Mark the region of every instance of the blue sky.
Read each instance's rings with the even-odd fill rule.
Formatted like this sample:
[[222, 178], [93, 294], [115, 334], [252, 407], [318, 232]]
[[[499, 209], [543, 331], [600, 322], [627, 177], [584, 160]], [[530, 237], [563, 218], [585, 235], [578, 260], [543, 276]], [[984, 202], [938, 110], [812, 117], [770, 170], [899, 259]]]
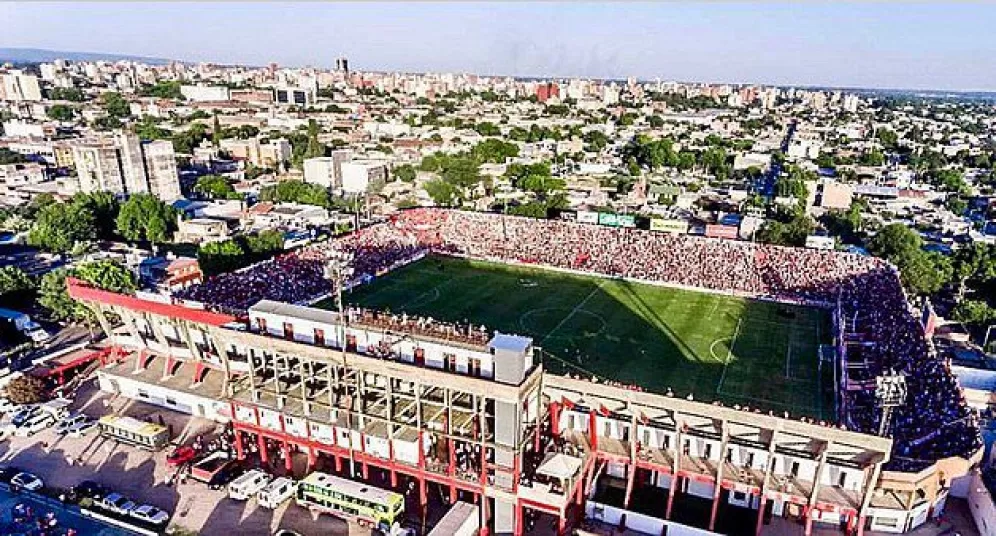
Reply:
[[638, 77], [698, 81], [753, 83], [979, 90], [996, 90], [996, 4], [817, 3], [813, 4], [679, 3], [366, 3], [344, 4], [302, 3], [68, 3], [0, 3], [0, 47], [26, 47], [78, 51], [119, 53], [232, 63], [332, 66], [337, 55], [346, 54], [355, 70], [457, 71], [532, 76]]

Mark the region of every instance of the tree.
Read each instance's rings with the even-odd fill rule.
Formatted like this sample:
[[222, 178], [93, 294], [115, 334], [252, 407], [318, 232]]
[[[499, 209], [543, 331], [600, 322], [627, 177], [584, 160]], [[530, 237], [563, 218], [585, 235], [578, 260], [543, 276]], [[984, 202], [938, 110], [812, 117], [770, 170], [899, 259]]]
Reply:
[[74, 274], [77, 278], [101, 289], [119, 293], [131, 293], [137, 289], [137, 282], [134, 274], [124, 266], [115, 261], [107, 260], [100, 260], [82, 264], [76, 269]]
[[393, 174], [397, 179], [407, 183], [415, 182], [414, 181], [418, 175], [414, 167], [410, 164], [403, 164], [393, 168]]
[[318, 138], [319, 132], [319, 128], [315, 119], [309, 119], [307, 129], [307, 148], [305, 152], [305, 158], [311, 158], [320, 157], [325, 155], [325, 147], [320, 143]]
[[898, 137], [895, 132], [886, 128], [882, 128], [876, 131], [875, 135], [886, 149], [894, 150], [897, 147]]
[[492, 123], [488, 122], [483, 122], [475, 125], [475, 131], [479, 134], [483, 136], [500, 136], [501, 132], [500, 128]]
[[305, 183], [299, 180], [285, 180], [263, 188], [259, 195], [260, 200], [277, 203], [287, 203], [291, 202], [326, 207], [331, 207], [331, 198], [327, 189], [317, 184]]
[[897, 266], [901, 274], [903, 282], [907, 289], [916, 294], [933, 294], [954, 277], [954, 269], [951, 260], [937, 253], [929, 253], [921, 250], [922, 240], [916, 232], [901, 224], [891, 224], [882, 228], [867, 244], [869, 251], [875, 255], [884, 258]]
[[5, 266], [0, 268], [0, 296], [6, 297], [12, 294], [21, 294], [35, 289], [35, 283], [23, 270], [15, 266]]
[[967, 324], [976, 324], [980, 325], [990, 323], [996, 320], [996, 309], [992, 308], [984, 301], [967, 299], [959, 302], [952, 311], [952, 317], [958, 321]]
[[226, 241], [213, 242], [202, 245], [199, 249], [197, 255], [200, 266], [207, 274], [216, 274], [231, 271], [239, 268], [243, 265], [245, 252], [239, 243], [233, 240], [224, 240]]
[[70, 252], [78, 242], [91, 241], [97, 239], [97, 228], [94, 214], [85, 207], [56, 203], [52, 203], [41, 208], [36, 215], [36, 219], [27, 239], [29, 244], [50, 252], [66, 254]]
[[647, 119], [649, 126], [653, 128], [662, 128], [665, 124], [665, 120], [661, 116], [655, 115], [650, 115]]
[[220, 142], [223, 137], [223, 131], [217, 114], [215, 114], [213, 119], [212, 136], [212, 144], [216, 147], [220, 147]]
[[89, 309], [81, 303], [74, 300], [67, 294], [66, 277], [74, 277], [102, 289], [115, 292], [130, 293], [137, 289], [137, 283], [131, 271], [115, 261], [103, 260], [86, 263], [74, 269], [61, 268], [47, 273], [42, 277], [38, 292], [38, 303], [47, 310], [52, 320], [92, 322], [93, 316]]
[[968, 202], [956, 195], [950, 195], [945, 201], [945, 207], [950, 211], [956, 215], [961, 215], [968, 209]]
[[815, 224], [811, 218], [804, 213], [800, 212], [794, 214], [790, 220], [786, 222], [771, 220], [767, 221], [758, 232], [756, 237], [759, 241], [772, 244], [792, 246], [805, 246], [806, 238], [815, 231]]
[[67, 121], [71, 121], [75, 115], [75, 108], [67, 105], [59, 104], [55, 104], [46, 111], [46, 115], [53, 120], [66, 122]]
[[231, 183], [224, 177], [217, 175], [205, 175], [198, 178], [194, 186], [194, 191], [211, 199], [241, 199], [241, 194], [237, 193]]
[[101, 95], [101, 103], [106, 114], [110, 117], [121, 119], [130, 116], [130, 108], [129, 104], [120, 93], [114, 92], [109, 92]]
[[93, 214], [97, 232], [96, 238], [107, 240], [113, 239], [116, 229], [115, 224], [120, 208], [118, 200], [112, 193], [104, 191], [77, 194], [72, 198], [71, 207], [75, 210], [86, 210]]
[[49, 393], [44, 380], [34, 376], [25, 375], [16, 378], [10, 381], [5, 388], [6, 396], [11, 403], [22, 405], [39, 403], [48, 399]]
[[116, 227], [119, 234], [127, 240], [134, 242], [147, 241], [153, 243], [164, 243], [170, 239], [176, 226], [174, 209], [153, 195], [144, 193], [132, 195], [121, 207], [116, 222]]
[[426, 183], [424, 187], [427, 193], [437, 206], [449, 207], [456, 206], [458, 199], [459, 190], [452, 184], [444, 180], [433, 180]]
[[50, 89], [49, 93], [49, 99], [58, 101], [59, 100], [63, 100], [75, 102], [82, 102], [86, 99], [83, 91], [77, 88], [63, 88], [58, 87]]
[[138, 93], [142, 96], [181, 100], [184, 98], [181, 91], [181, 83], [178, 81], [160, 81], [154, 85], [141, 88]]
[[23, 163], [28, 161], [26, 157], [19, 153], [12, 151], [5, 147], [0, 148], [0, 165]]
[[481, 162], [500, 163], [504, 163], [506, 159], [518, 156], [519, 152], [519, 147], [514, 143], [508, 142], [498, 139], [487, 139], [474, 146], [471, 150], [471, 156]]

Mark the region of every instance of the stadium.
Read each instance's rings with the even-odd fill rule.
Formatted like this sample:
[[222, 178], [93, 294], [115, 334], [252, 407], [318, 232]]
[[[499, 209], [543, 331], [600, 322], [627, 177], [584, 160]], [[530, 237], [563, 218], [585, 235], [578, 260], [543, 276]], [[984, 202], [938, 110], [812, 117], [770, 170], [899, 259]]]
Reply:
[[[531, 515], [553, 516], [559, 533], [582, 518], [641, 520], [649, 532], [682, 524], [734, 533], [760, 533], [772, 515], [799, 520], [810, 534], [814, 523], [836, 525], [850, 533], [871, 529], [904, 532], [941, 513], [948, 488], [981, 457], [981, 437], [959, 387], [912, 312], [893, 267], [877, 259], [830, 251], [791, 248], [597, 225], [435, 209], [413, 209], [381, 223], [185, 289], [167, 306], [71, 284], [70, 294], [103, 315], [109, 312], [130, 320], [124, 335], [103, 318], [102, 327], [126, 350], [162, 354], [173, 376], [188, 368], [196, 384], [206, 368], [218, 367], [224, 380], [216, 397], [232, 404], [216, 418], [233, 420], [239, 441], [258, 441], [264, 460], [271, 441], [286, 452], [307, 452], [309, 468], [326, 452], [339, 468], [344, 455], [371, 467], [415, 478], [424, 512], [427, 482], [449, 488], [452, 500], [470, 493], [482, 506], [482, 526], [498, 533], [522, 534]], [[327, 444], [288, 430], [283, 416], [277, 429], [260, 416], [267, 411], [309, 420], [316, 431], [327, 422], [357, 431], [356, 421], [337, 421], [340, 411], [360, 416], [359, 437], [380, 437], [390, 446], [379, 455], [350, 441]], [[442, 389], [440, 421], [396, 419], [391, 410], [398, 393], [377, 391], [378, 374], [392, 378], [386, 385], [414, 385], [416, 407]], [[876, 379], [890, 370], [904, 375], [909, 394], [884, 425], [875, 394]], [[559, 456], [560, 493], [535, 491], [550, 456]], [[136, 374], [101, 371], [120, 391], [141, 380], [147, 357], [137, 357]], [[349, 269], [337, 271], [347, 305], [342, 313], [327, 311], [337, 296], [328, 265], [345, 261]], [[328, 416], [315, 418], [311, 389], [329, 393]], [[204, 397], [204, 392], [184, 393], [179, 381], [170, 396]], [[464, 410], [469, 411], [466, 430], [455, 429]], [[408, 441], [420, 455], [404, 462]], [[431, 449], [426, 435], [439, 433]]]

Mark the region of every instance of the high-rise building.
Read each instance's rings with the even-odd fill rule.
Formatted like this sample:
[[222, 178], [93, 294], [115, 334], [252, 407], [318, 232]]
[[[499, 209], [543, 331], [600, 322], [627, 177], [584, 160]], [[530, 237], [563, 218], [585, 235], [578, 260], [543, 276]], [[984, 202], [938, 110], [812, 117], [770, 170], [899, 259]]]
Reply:
[[142, 142], [142, 150], [144, 157], [144, 163], [148, 181], [149, 192], [166, 201], [172, 201], [181, 197], [175, 154], [172, 142], [164, 140]]
[[150, 193], [165, 201], [171, 201], [180, 197], [179, 181], [172, 142], [162, 140], [142, 143], [134, 134], [120, 134], [115, 137], [84, 141], [73, 145], [72, 150], [78, 178], [77, 190], [86, 193], [98, 191], [106, 191], [118, 194]]
[[17, 101], [37, 101], [42, 99], [38, 78], [35, 76], [26, 74], [22, 71], [18, 70], [12, 70], [4, 74], [0, 75], [0, 100]]
[[335, 188], [342, 185], [342, 164], [350, 159], [351, 155], [351, 151], [345, 150], [337, 150], [332, 152], [331, 156], [312, 158], [305, 160], [303, 165], [304, 177], [305, 182], [322, 185], [328, 188]]

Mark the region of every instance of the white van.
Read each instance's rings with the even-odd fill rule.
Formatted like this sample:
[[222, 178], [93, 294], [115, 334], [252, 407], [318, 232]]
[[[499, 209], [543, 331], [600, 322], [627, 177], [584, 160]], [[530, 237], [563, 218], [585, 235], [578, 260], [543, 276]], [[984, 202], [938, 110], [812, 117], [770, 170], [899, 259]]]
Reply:
[[289, 478], [281, 477], [274, 480], [258, 493], [257, 498], [259, 506], [270, 509], [276, 509], [285, 501], [290, 498], [296, 493], [297, 487], [297, 482]]
[[229, 493], [229, 497], [235, 500], [249, 500], [270, 483], [270, 476], [261, 470], [255, 469], [245, 473], [229, 484], [228, 489]]

